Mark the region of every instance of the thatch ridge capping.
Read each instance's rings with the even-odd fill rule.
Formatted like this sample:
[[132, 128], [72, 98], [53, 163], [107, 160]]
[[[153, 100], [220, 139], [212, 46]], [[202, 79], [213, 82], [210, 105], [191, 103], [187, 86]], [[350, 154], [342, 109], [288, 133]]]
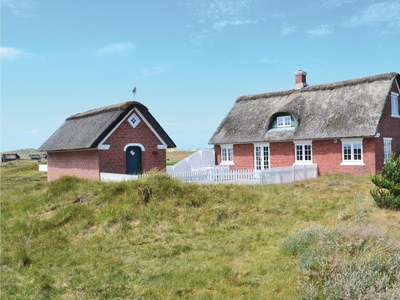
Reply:
[[301, 93], [313, 91], [328, 90], [348, 86], [354, 86], [360, 84], [378, 81], [383, 80], [388, 80], [393, 79], [399, 73], [395, 72], [389, 72], [391, 73], [386, 73], [372, 76], [359, 78], [355, 79], [336, 82], [329, 83], [310, 86], [305, 87], [299, 90], [287, 90], [257, 94], [240, 96], [236, 101], [237, 102], [253, 100], [261, 99], [265, 98], [280, 97], [287, 96], [293, 93]]
[[85, 118], [101, 114], [108, 112], [120, 110], [121, 111], [123, 111], [131, 107], [135, 106], [139, 106], [144, 107], [147, 111], [147, 108], [142, 104], [138, 102], [134, 101], [128, 101], [123, 103], [111, 105], [95, 109], [90, 110], [85, 112], [75, 114], [67, 118], [66, 121], [74, 120], [78, 119]]

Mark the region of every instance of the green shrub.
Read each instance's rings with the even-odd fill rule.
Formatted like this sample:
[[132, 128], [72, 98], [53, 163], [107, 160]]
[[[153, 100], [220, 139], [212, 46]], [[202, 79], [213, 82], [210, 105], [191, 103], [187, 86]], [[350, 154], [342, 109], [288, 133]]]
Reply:
[[394, 153], [392, 151], [390, 158], [386, 160], [385, 164], [382, 170], [380, 175], [375, 175], [372, 177], [372, 181], [377, 187], [373, 190], [370, 191], [370, 192], [376, 203], [380, 208], [384, 208], [396, 210], [400, 210], [400, 155], [396, 158]]

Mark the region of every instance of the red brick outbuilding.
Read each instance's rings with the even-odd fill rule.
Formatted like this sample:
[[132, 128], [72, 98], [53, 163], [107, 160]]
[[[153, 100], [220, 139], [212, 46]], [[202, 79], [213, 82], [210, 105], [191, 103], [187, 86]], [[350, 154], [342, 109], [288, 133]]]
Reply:
[[100, 180], [100, 173], [133, 174], [138, 174], [152, 170], [165, 171], [166, 167], [166, 149], [176, 147], [176, 145], [144, 105], [135, 101], [131, 101], [96, 109], [70, 116], [62, 125], [38, 150], [47, 151], [48, 175], [48, 181], [53, 181], [65, 175], [71, 175], [94, 180]]

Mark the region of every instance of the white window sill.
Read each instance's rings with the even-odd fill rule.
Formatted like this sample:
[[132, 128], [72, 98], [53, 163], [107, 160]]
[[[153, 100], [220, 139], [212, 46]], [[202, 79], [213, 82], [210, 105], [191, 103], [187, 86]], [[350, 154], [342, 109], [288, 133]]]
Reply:
[[339, 165], [346, 166], [351, 166], [355, 165], [357, 166], [361, 166], [366, 165], [361, 161], [341, 161], [343, 162]]
[[400, 118], [400, 115], [392, 114], [391, 117], [398, 118]]
[[284, 127], [274, 128], [270, 129], [269, 132], [282, 131], [290, 130], [294, 130], [295, 128], [296, 127], [291, 127], [287, 126], [289, 127]]
[[223, 161], [219, 164], [222, 165], [234, 165], [234, 162], [232, 161]]

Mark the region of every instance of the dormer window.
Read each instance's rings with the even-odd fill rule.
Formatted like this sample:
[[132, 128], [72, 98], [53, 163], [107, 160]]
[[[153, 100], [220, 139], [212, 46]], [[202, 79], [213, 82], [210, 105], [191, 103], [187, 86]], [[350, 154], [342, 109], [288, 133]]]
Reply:
[[277, 127], [290, 127], [291, 125], [291, 117], [289, 116], [280, 116], [278, 117], [277, 118]]
[[287, 114], [283, 114], [276, 116], [272, 121], [269, 128], [270, 131], [292, 130], [296, 127], [296, 122], [293, 117]]

